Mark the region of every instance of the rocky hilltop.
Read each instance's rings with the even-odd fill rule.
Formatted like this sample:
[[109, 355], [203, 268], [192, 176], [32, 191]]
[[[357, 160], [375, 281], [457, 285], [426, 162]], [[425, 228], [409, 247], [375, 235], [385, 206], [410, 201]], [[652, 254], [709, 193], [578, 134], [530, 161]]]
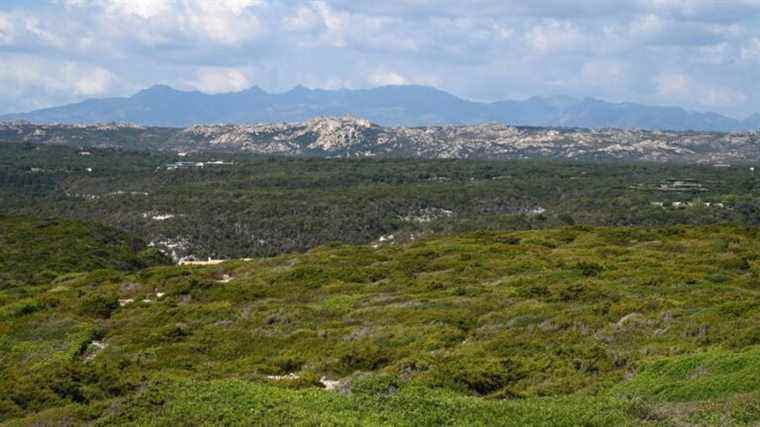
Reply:
[[516, 127], [499, 124], [455, 125], [416, 127], [383, 127], [364, 119], [345, 116], [340, 118], [322, 117], [295, 124], [217, 125], [197, 125], [184, 129], [172, 128], [144, 127], [128, 124], [70, 125], [37, 125], [25, 122], [0, 122], [0, 140], [52, 144], [186, 152], [216, 151], [221, 152], [243, 152], [268, 155], [331, 157], [394, 157], [483, 159], [550, 158], [554, 159], [671, 161], [715, 164], [760, 161], [760, 132], [725, 133], [565, 128]]

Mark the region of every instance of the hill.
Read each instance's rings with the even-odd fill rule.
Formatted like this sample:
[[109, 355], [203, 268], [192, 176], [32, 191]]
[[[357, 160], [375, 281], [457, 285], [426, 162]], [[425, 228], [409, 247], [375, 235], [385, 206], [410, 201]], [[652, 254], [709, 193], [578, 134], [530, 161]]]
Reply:
[[663, 107], [629, 103], [612, 103], [594, 99], [576, 99], [568, 97], [536, 97], [525, 100], [484, 103], [465, 100], [435, 88], [423, 86], [389, 86], [359, 90], [332, 90], [310, 89], [300, 86], [283, 93], [269, 93], [257, 87], [235, 93], [207, 94], [195, 91], [180, 91], [164, 85], [157, 85], [125, 98], [93, 99], [78, 103], [24, 113], [0, 116], [0, 121], [25, 120], [37, 123], [83, 123], [130, 122], [146, 126], [185, 127], [203, 123], [258, 123], [301, 122], [323, 116], [357, 115], [385, 126], [425, 126], [447, 124], [477, 124], [488, 122], [526, 126], [562, 126], [592, 128], [626, 128], [672, 130], [727, 131], [757, 130], [759, 126], [756, 115], [743, 121], [713, 113], [692, 112], [679, 107]]
[[185, 129], [146, 127], [129, 124], [111, 124], [40, 125], [24, 122], [0, 122], [0, 141], [70, 146], [80, 148], [116, 148], [124, 150], [177, 153], [182, 156], [188, 153], [247, 153], [265, 156], [332, 158], [476, 159], [481, 160], [536, 159], [562, 159], [592, 161], [645, 161], [714, 164], [760, 162], [760, 132], [737, 132], [733, 133], [604, 129], [517, 127], [495, 124], [391, 128], [378, 125], [365, 119], [345, 116], [340, 118], [320, 117], [302, 123], [243, 125], [196, 125]]
[[0, 292], [0, 420], [13, 425], [52, 424], [134, 425], [223, 424], [441, 425], [466, 423], [500, 425], [756, 425], [760, 420], [760, 385], [756, 373], [760, 368], [760, 313], [758, 279], [760, 272], [760, 237], [755, 229], [728, 227], [675, 227], [657, 228], [566, 228], [538, 231], [475, 233], [378, 247], [334, 245], [296, 254], [203, 267], [157, 267], [134, 273], [96, 272], [61, 277], [36, 289], [21, 303]]

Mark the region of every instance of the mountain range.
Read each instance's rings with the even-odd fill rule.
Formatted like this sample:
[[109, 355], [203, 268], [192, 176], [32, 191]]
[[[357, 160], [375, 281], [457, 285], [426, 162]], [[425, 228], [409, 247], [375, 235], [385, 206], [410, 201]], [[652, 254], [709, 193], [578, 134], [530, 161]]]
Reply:
[[130, 97], [92, 99], [77, 103], [23, 113], [0, 116], [1, 121], [25, 120], [35, 123], [87, 123], [128, 122], [146, 126], [185, 127], [201, 123], [296, 123], [322, 116], [340, 116], [348, 114], [362, 117], [384, 126], [425, 126], [445, 124], [473, 124], [491, 122], [525, 126], [713, 131], [728, 132], [760, 129], [760, 113], [743, 120], [708, 112], [694, 112], [678, 107], [653, 106], [634, 103], [613, 103], [591, 98], [580, 99], [562, 96], [491, 102], [468, 101], [436, 88], [416, 85], [390, 86], [358, 90], [321, 90], [298, 86], [284, 93], [269, 93], [257, 87], [238, 92], [215, 94], [178, 90], [162, 84], [141, 91]]

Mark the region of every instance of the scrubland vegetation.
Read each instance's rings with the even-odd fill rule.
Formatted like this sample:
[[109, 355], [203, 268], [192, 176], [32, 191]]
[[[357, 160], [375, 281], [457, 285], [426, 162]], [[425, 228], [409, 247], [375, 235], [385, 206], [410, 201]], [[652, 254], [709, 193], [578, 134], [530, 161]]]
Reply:
[[[697, 225], [728, 223], [743, 225], [760, 225], [760, 176], [747, 166], [727, 168], [681, 164], [564, 162], [531, 160], [509, 161], [325, 159], [262, 158], [250, 155], [192, 154], [184, 157], [158, 152], [141, 153], [87, 148], [87, 156], [70, 147], [16, 143], [0, 143], [0, 214], [95, 220], [135, 234], [147, 242], [175, 250], [179, 256], [192, 255], [202, 259], [259, 257], [304, 250], [331, 243], [369, 244], [383, 236], [444, 235], [488, 230], [492, 231], [558, 228], [570, 225], [609, 226]], [[167, 169], [179, 160], [192, 164], [217, 160], [233, 164]]]
[[[0, 288], [0, 420], [12, 425], [80, 424], [185, 425], [215, 424], [396, 425], [757, 425], [760, 417], [760, 232], [743, 226], [596, 227], [570, 226], [540, 230], [461, 233], [377, 246], [329, 244], [308, 251], [206, 267], [167, 266], [154, 257], [135, 270], [145, 254], [124, 235], [81, 223], [66, 226], [87, 249], [79, 259], [61, 266], [54, 250], [25, 264], [4, 264], [2, 273], [15, 281]], [[24, 253], [26, 239], [8, 240], [8, 229], [19, 235], [42, 225], [37, 220], [6, 218], [2, 222], [5, 254]], [[35, 247], [57, 247], [59, 226], [44, 226], [36, 235]], [[15, 265], [23, 271], [46, 270], [45, 280], [12, 271]], [[339, 381], [333, 390], [325, 390], [323, 380]]]

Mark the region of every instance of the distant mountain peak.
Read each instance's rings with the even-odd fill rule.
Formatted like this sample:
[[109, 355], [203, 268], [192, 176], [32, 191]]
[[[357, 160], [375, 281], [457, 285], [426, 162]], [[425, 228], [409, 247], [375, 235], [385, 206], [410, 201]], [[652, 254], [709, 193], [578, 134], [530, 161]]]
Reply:
[[240, 92], [240, 93], [253, 94], [267, 94], [267, 92], [263, 90], [263, 89], [256, 85], [254, 85]]
[[173, 92], [178, 91], [172, 87], [168, 85], [162, 84], [156, 84], [140, 91], [133, 96], [136, 96], [142, 94], [158, 93], [167, 92]]
[[301, 84], [295, 86], [286, 93], [308, 93], [312, 91], [313, 90]]
[[138, 100], [143, 99], [160, 99], [167, 96], [171, 96], [180, 95], [186, 93], [192, 93], [178, 90], [170, 86], [163, 84], [157, 84], [145, 89], [138, 92], [129, 98]]

